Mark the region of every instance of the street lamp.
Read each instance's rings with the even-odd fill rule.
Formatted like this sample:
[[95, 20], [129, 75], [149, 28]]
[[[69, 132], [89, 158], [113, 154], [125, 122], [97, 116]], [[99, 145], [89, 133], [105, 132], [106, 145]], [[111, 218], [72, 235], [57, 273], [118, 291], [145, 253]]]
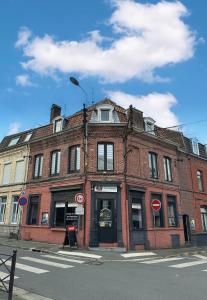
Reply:
[[78, 86], [83, 92], [85, 96], [85, 103], [86, 101], [89, 105], [88, 99], [87, 101], [88, 96], [86, 91], [85, 90], [80, 84], [78, 80], [74, 77], [69, 77], [69, 79], [73, 85]]

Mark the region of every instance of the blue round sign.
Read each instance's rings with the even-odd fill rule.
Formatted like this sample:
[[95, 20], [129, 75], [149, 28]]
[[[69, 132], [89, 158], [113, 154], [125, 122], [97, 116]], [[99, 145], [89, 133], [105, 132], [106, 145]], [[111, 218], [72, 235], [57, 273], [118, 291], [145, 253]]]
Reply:
[[28, 200], [27, 197], [23, 196], [25, 197], [20, 197], [18, 201], [18, 202], [20, 206], [24, 206], [27, 205]]

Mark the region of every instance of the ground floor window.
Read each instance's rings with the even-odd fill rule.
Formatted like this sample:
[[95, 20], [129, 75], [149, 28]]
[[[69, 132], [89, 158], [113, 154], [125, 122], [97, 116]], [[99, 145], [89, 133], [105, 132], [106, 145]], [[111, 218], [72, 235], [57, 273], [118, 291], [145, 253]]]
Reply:
[[4, 223], [5, 212], [6, 208], [7, 197], [6, 196], [2, 196], [1, 198], [0, 196], [0, 223]]
[[139, 201], [136, 199], [132, 199], [132, 206], [131, 210], [132, 218], [132, 230], [134, 230], [135, 231], [143, 228], [142, 205], [141, 201]]
[[19, 196], [13, 196], [12, 199], [12, 208], [11, 212], [12, 210], [11, 219], [11, 224], [17, 224], [18, 220], [18, 212], [19, 208], [18, 201]]
[[73, 220], [71, 219], [75, 218], [75, 210], [77, 206], [75, 203], [62, 202], [58, 201], [56, 202], [54, 202], [54, 209], [53, 226], [56, 227], [65, 227], [66, 225], [70, 225], [70, 224]]
[[154, 200], [160, 200], [161, 202], [161, 209], [158, 211], [154, 211], [152, 212], [153, 218], [153, 227], [164, 227], [163, 209], [162, 201], [162, 197], [161, 194], [157, 194], [153, 193], [151, 195], [151, 201]]
[[203, 207], [200, 208], [201, 214], [201, 218], [203, 231], [207, 231], [207, 206]]
[[31, 196], [29, 201], [28, 216], [28, 225], [38, 225], [39, 219], [39, 213], [40, 197], [38, 196]]
[[168, 225], [171, 227], [176, 227], [177, 225], [177, 218], [176, 201], [176, 197], [174, 196], [169, 196], [167, 197], [168, 213]]

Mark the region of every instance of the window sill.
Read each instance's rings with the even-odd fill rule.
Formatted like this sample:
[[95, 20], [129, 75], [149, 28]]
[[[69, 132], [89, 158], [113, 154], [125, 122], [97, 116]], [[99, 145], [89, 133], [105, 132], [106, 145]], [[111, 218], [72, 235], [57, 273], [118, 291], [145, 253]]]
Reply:
[[60, 228], [56, 227], [52, 227], [51, 229], [50, 227], [51, 231], [57, 232], [55, 231], [61, 231], [62, 232], [66, 230], [65, 228], [61, 227]]

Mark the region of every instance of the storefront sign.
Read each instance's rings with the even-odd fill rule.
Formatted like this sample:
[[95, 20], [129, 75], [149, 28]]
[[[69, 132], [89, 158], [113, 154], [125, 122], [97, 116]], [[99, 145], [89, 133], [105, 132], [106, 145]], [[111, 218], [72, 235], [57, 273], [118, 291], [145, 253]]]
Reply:
[[84, 207], [81, 205], [80, 205], [76, 207], [75, 211], [76, 215], [84, 215]]
[[75, 214], [67, 213], [66, 216], [66, 221], [74, 221], [78, 220], [79, 216]]
[[117, 192], [117, 186], [98, 186], [98, 185], [94, 187], [94, 191], [97, 192], [108, 192], [113, 193]]

